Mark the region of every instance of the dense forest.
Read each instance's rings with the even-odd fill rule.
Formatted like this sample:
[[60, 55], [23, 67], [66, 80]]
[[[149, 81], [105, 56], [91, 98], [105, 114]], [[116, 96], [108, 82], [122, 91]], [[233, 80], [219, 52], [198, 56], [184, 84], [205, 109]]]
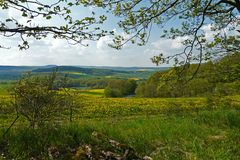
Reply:
[[188, 66], [175, 67], [167, 71], [163, 72], [157, 72], [150, 77], [147, 81], [139, 84], [136, 90], [136, 95], [140, 97], [190, 97], [197, 96], [220, 95], [232, 95], [240, 93], [240, 54], [232, 54], [221, 59], [205, 63], [198, 67], [198, 64], [192, 64]]

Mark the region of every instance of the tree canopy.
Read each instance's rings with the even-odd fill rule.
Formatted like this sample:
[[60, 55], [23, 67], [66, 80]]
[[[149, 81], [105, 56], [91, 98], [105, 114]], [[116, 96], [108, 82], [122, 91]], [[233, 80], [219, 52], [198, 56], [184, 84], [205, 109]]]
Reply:
[[[75, 1], [59, 0], [50, 1], [26, 0], [0, 0], [0, 6], [2, 10], [8, 10], [12, 9], [15, 12], [21, 14], [25, 21], [21, 21], [15, 17], [5, 17], [5, 19], [0, 19], [0, 32], [1, 36], [5, 37], [12, 37], [16, 35], [22, 38], [22, 44], [19, 44], [19, 49], [29, 49], [29, 44], [28, 42], [30, 38], [34, 38], [38, 40], [50, 36], [54, 38], [66, 39], [69, 43], [74, 44], [80, 44], [84, 45], [82, 40], [97, 40], [101, 37], [107, 34], [112, 34], [112, 31], [108, 32], [100, 29], [99, 24], [103, 23], [107, 18], [103, 15], [95, 16], [94, 12], [91, 13], [91, 16], [87, 16], [80, 19], [76, 19], [72, 13], [73, 7], [80, 7], [87, 2], [80, 0]], [[7, 48], [1, 45], [0, 48]], [[61, 20], [59, 24], [55, 22]], [[35, 23], [37, 19], [38, 23]], [[97, 3], [94, 4], [97, 5]]]
[[[177, 37], [185, 37], [182, 43], [185, 47], [182, 52], [174, 54], [170, 56], [164, 57], [164, 54], [160, 53], [159, 55], [152, 58], [152, 61], [157, 64], [162, 63], [168, 63], [172, 60], [178, 65], [190, 63], [194, 61], [200, 63], [205, 60], [208, 60], [217, 54], [217, 56], [223, 56], [232, 52], [239, 52], [239, 36], [236, 36], [236, 31], [239, 25], [239, 20], [238, 16], [240, 9], [240, 0], [154, 0], [150, 1], [138, 0], [129, 1], [121, 0], [109, 0], [108, 3], [112, 4], [110, 8], [111, 8], [116, 16], [123, 17], [119, 22], [119, 26], [128, 34], [132, 35], [131, 38], [125, 39], [121, 37], [114, 41], [117, 49], [130, 40], [134, 43], [137, 42], [140, 46], [146, 43], [151, 33], [151, 29], [153, 25], [157, 25], [163, 29], [162, 37], [173, 39]], [[167, 25], [169, 21], [176, 20], [181, 24], [170, 28]], [[209, 27], [213, 34], [210, 38], [206, 37], [206, 33], [204, 28]]]
[[[107, 18], [105, 15], [97, 15], [93, 12], [91, 16], [80, 19], [76, 19], [71, 14], [72, 8], [82, 6], [90, 7], [90, 6], [102, 8], [118, 17], [119, 20], [118, 25], [128, 36], [127, 37], [116, 35], [111, 46], [119, 50], [125, 44], [129, 42], [136, 43], [143, 46], [148, 40], [151, 33], [152, 26], [156, 25], [163, 29], [159, 36], [165, 38], [174, 39], [178, 37], [184, 37], [182, 44], [185, 46], [182, 52], [173, 54], [166, 56], [162, 53], [152, 58], [152, 61], [157, 64], [174, 62], [176, 65], [189, 64], [192, 62], [201, 62], [209, 60], [214, 56], [222, 56], [234, 52], [239, 52], [239, 36], [236, 34], [239, 26], [240, 0], [152, 0], [148, 1], [142, 0], [79, 0], [74, 1], [68, 0], [59, 0], [55, 2], [44, 1], [42, 2], [35, 0], [1, 0], [0, 6], [3, 10], [12, 8], [21, 12], [22, 16], [28, 19], [26, 24], [23, 24], [13, 17], [1, 21], [0, 32], [2, 36], [7, 37], [18, 34], [22, 37], [23, 44], [18, 46], [22, 49], [29, 48], [27, 38], [32, 37], [39, 39], [44, 38], [51, 34], [55, 38], [59, 38], [66, 39], [72, 43], [78, 43], [82, 44], [82, 40], [97, 40], [101, 37], [109, 34], [114, 35], [112, 31], [103, 31], [99, 25], [104, 23]], [[64, 24], [58, 25], [52, 25], [55, 23], [48, 25], [35, 25], [31, 22], [38, 17], [43, 17], [45, 21], [53, 22], [51, 21], [59, 16], [64, 18]], [[168, 21], [177, 20], [181, 24], [169, 28]], [[209, 27], [213, 34], [210, 38], [206, 36], [205, 27]]]

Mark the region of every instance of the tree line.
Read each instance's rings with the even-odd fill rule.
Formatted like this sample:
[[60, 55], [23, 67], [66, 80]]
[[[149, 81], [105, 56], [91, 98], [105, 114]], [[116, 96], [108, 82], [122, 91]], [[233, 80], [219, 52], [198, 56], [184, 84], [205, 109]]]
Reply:
[[190, 97], [197, 96], [220, 95], [231, 95], [240, 93], [240, 63], [239, 65], [240, 58], [240, 54], [233, 54], [223, 58], [219, 60], [212, 61], [202, 64], [197, 73], [194, 72], [198, 66], [197, 64], [191, 64], [186, 69], [186, 66], [176, 67], [164, 72], [158, 72], [154, 74], [145, 82], [140, 83], [136, 89], [136, 95], [140, 97]]

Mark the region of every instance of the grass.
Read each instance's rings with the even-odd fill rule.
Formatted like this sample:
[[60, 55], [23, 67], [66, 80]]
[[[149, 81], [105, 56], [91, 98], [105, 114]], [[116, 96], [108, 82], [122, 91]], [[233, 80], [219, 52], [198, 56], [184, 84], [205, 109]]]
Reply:
[[[240, 123], [240, 112], [235, 110], [219, 110], [215, 111], [202, 111], [198, 113], [191, 113], [177, 114], [166, 116], [142, 117], [113, 121], [109, 121], [109, 120], [97, 123], [93, 121], [92, 125], [100, 131], [112, 138], [122, 141], [132, 146], [140, 153], [142, 153], [142, 156], [149, 155], [155, 159], [220, 159], [226, 157], [229, 159], [238, 159], [240, 156], [240, 151], [238, 151], [240, 137], [238, 133], [240, 129], [236, 122]], [[208, 124], [210, 119], [211, 124]], [[207, 117], [209, 120], [205, 121]], [[232, 148], [228, 147], [232, 146]]]
[[8, 95], [9, 94], [9, 90], [13, 85], [14, 84], [8, 83], [0, 83], [0, 95]]
[[203, 108], [209, 108], [220, 107], [223, 105], [229, 107], [239, 107], [240, 105], [239, 96], [231, 97], [218, 98], [214, 100], [210, 106], [209, 105], [208, 99], [204, 98], [106, 98], [90, 96], [81, 96], [81, 93], [78, 99], [77, 97], [77, 103], [80, 106], [76, 110], [76, 114], [74, 115], [76, 119], [83, 117], [94, 118], [101, 117], [99, 118], [108, 117], [125, 117], [134, 116], [149, 115], [170, 114], [185, 111], [190, 111], [199, 110]]
[[[239, 96], [223, 97], [210, 102], [204, 98], [164, 98], [160, 99], [148, 98], [103, 98], [90, 94], [97, 93], [101, 94], [103, 90], [91, 90], [87, 97], [81, 94], [75, 96], [77, 105], [74, 109], [74, 121], [69, 124], [68, 117], [68, 111], [65, 112], [60, 122], [53, 124], [48, 123], [45, 127], [34, 129], [28, 128], [28, 124], [25, 119], [21, 118], [2, 141], [0, 140], [0, 154], [4, 153], [0, 160], [2, 160], [4, 155], [8, 159], [29, 159], [32, 157], [39, 159], [49, 159], [49, 148], [56, 148], [61, 156], [56, 159], [76, 159], [77, 153], [83, 145], [90, 145], [94, 154], [98, 150], [109, 150], [109, 145], [103, 140], [96, 139], [92, 133], [98, 133], [108, 139], [112, 139], [132, 147], [140, 157], [147, 155], [157, 160], [162, 159], [166, 160], [177, 159], [240, 159], [240, 137], [239, 133], [240, 129], [240, 119]], [[7, 104], [11, 99], [6, 96], [1, 96], [0, 125], [0, 137], [15, 117], [13, 110]], [[75, 152], [71, 151], [75, 148]]]
[[104, 97], [104, 89], [89, 89], [87, 90], [79, 90], [78, 93], [80, 93], [82, 95], [89, 96], [100, 97]]
[[128, 145], [134, 148], [140, 157], [148, 155], [157, 160], [160, 159], [240, 159], [240, 137], [239, 133], [240, 129], [240, 111], [235, 109], [219, 109], [211, 111], [207, 110], [177, 114], [147, 117], [147, 116], [124, 118], [120, 117], [100, 120], [98, 119], [83, 119], [70, 124], [65, 124], [60, 126], [50, 127], [43, 129], [34, 130], [27, 128], [19, 128], [12, 130], [8, 136], [8, 142], [10, 145], [5, 146], [5, 152], [15, 158], [25, 158], [41, 156], [47, 157], [47, 151], [48, 147], [53, 146], [57, 147], [59, 151], [64, 152], [64, 148], [77, 148], [81, 145], [86, 144], [93, 146], [99, 145], [100, 142], [92, 137], [92, 133], [95, 131], [117, 141]]

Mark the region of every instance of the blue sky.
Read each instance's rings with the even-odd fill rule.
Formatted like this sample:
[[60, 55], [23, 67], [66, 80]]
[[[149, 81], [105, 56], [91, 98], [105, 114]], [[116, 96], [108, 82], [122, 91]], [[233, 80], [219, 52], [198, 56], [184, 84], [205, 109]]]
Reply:
[[[0, 65], [47, 65], [51, 64], [62, 65], [75, 65], [98, 66], [123, 66], [127, 67], [132, 66], [145, 66], [151, 67], [156, 66], [151, 62], [150, 58], [160, 53], [169, 54], [175, 53], [181, 50], [182, 48], [181, 42], [182, 38], [178, 38], [174, 40], [161, 39], [160, 36], [161, 30], [159, 26], [153, 26], [152, 32], [149, 41], [146, 45], [141, 47], [136, 45], [128, 44], [121, 50], [116, 50], [109, 47], [108, 48], [108, 44], [111, 43], [111, 37], [107, 36], [102, 38], [96, 42], [85, 42], [90, 44], [89, 48], [81, 45], [69, 45], [65, 40], [48, 38], [39, 41], [30, 39], [30, 49], [25, 51], [21, 51], [16, 47], [19, 42], [19, 37], [7, 38], [1, 37], [0, 44], [3, 44], [7, 46], [11, 46], [11, 49], [0, 49]], [[108, 20], [106, 22], [102, 27], [111, 30], [115, 30], [119, 34], [124, 35], [121, 29], [116, 26], [118, 19], [102, 10], [94, 8], [74, 8], [73, 13], [74, 17], [79, 18], [89, 15], [93, 10], [99, 14], [104, 14], [108, 16]], [[24, 23], [25, 19], [21, 17], [19, 13], [12, 9], [13, 10], [0, 11], [0, 18], [11, 17], [17, 18]], [[35, 20], [35, 24], [42, 24], [41, 18]], [[50, 23], [56, 24], [60, 23], [58, 19], [56, 19]], [[168, 25], [176, 25], [177, 21], [173, 22]]]

